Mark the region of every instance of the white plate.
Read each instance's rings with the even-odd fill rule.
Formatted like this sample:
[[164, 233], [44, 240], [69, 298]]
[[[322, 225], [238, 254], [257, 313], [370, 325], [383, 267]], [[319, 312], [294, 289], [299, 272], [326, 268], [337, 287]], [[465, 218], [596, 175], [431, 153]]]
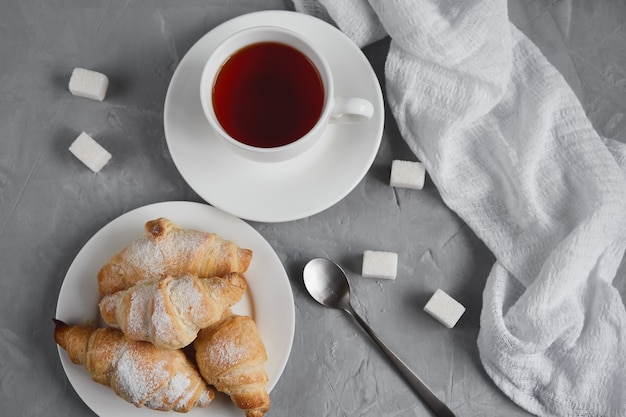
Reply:
[[[205, 35], [187, 52], [174, 73], [166, 97], [164, 111], [164, 126], [167, 143], [174, 162], [183, 177], [199, 196], [214, 206], [241, 218], [263, 222], [278, 222], [296, 220], [321, 212], [344, 198], [362, 179], [370, 167], [379, 149], [384, 123], [384, 108], [381, 89], [373, 69], [359, 48], [341, 32], [329, 24], [311, 16], [289, 11], [265, 11], [244, 15], [223, 23]], [[369, 99], [374, 106], [375, 114], [369, 121], [358, 124], [329, 126], [325, 135], [309, 152], [289, 161], [277, 163], [253, 162], [235, 154], [220, 142], [203, 114], [199, 94], [200, 76], [206, 60], [218, 43], [229, 35], [244, 28], [257, 25], [273, 25], [295, 30], [309, 38], [326, 56], [334, 76], [337, 96], [359, 96]]]
[[[293, 341], [295, 321], [294, 301], [289, 280], [280, 260], [266, 240], [248, 224], [241, 220], [205, 204], [186, 202], [164, 202], [138, 208], [119, 217], [104, 227], [89, 240], [75, 258], [67, 273], [60, 292], [55, 316], [69, 324], [82, 324], [89, 319], [98, 321], [99, 315], [98, 306], [97, 272], [109, 259], [135, 239], [143, 234], [145, 221], [162, 217], [166, 217], [183, 227], [215, 233], [253, 251], [253, 257], [246, 275], [249, 288], [241, 301], [232, 308], [235, 313], [251, 315], [255, 320], [268, 354], [266, 369], [269, 378], [268, 389], [272, 390], [282, 373], [289, 357]], [[158, 416], [164, 413], [144, 408], [137, 408], [121, 399], [109, 388], [94, 382], [83, 367], [71, 363], [65, 351], [59, 347], [61, 361], [68, 378], [77, 393], [90, 408], [100, 417], [139, 416]], [[187, 416], [241, 416], [242, 412], [235, 407], [225, 395], [218, 395], [208, 409], [193, 409]]]

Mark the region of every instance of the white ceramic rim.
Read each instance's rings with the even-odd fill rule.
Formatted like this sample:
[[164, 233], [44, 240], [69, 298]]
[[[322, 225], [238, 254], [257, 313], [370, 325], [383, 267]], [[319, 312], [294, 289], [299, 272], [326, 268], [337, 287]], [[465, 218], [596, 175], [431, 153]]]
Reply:
[[[294, 31], [283, 27], [263, 25], [243, 29], [229, 36], [218, 45], [209, 57], [203, 69], [200, 81], [200, 98], [204, 113], [208, 121], [220, 137], [236, 148], [241, 149], [249, 154], [258, 153], [261, 160], [265, 159], [263, 155], [273, 155], [284, 154], [286, 158], [293, 157], [313, 144], [306, 144], [319, 136], [320, 131], [326, 127], [332, 111], [334, 94], [334, 87], [332, 73], [329, 65], [323, 56], [305, 37]], [[285, 44], [298, 50], [308, 58], [316, 68], [322, 80], [324, 89], [324, 102], [322, 110], [317, 122], [305, 135], [298, 139], [282, 146], [266, 148], [253, 146], [240, 142], [228, 134], [218, 121], [214, 111], [211, 96], [215, 77], [228, 58], [247, 46], [261, 42], [275, 42]]]
[[[236, 216], [253, 221], [271, 223], [291, 221], [309, 217], [330, 208], [355, 189], [369, 170], [378, 152], [383, 135], [385, 116], [385, 108], [379, 79], [363, 51], [343, 33], [329, 23], [305, 14], [283, 10], [270, 10], [241, 15], [213, 28], [196, 42], [182, 58], [172, 77], [166, 96], [163, 110], [165, 139], [173, 161], [182, 177], [199, 196], [212, 205]], [[307, 152], [290, 160], [270, 164], [253, 161], [229, 150], [207, 121], [200, 102], [199, 87], [202, 70], [209, 55], [221, 41], [231, 34], [248, 27], [262, 25], [282, 26], [303, 33], [325, 56], [331, 68], [335, 82], [335, 94], [344, 97], [362, 96], [374, 104], [375, 114], [366, 122], [354, 124], [329, 124], [319, 141]]]
[[[67, 272], [60, 291], [57, 303], [56, 318], [70, 324], [99, 323], [97, 272], [106, 261], [130, 242], [142, 234], [145, 221], [160, 217], [166, 217], [183, 227], [217, 233], [224, 238], [253, 250], [253, 258], [246, 274], [248, 290], [240, 302], [233, 306], [233, 313], [253, 316], [256, 322], [268, 354], [266, 369], [269, 379], [267, 388], [270, 393], [285, 369], [292, 348], [295, 329], [295, 306], [289, 278], [278, 256], [266, 239], [247, 223], [240, 219], [206, 204], [186, 201], [168, 201], [140, 207], [127, 212], [112, 220], [91, 237], [78, 253]], [[143, 407], [138, 408], [116, 396], [111, 389], [93, 381], [85, 369], [72, 363], [64, 349], [57, 347], [62, 365], [69, 381], [78, 395], [92, 411], [101, 417], [131, 416], [136, 417], [152, 417], [179, 414], [172, 412], [167, 414]], [[227, 396], [219, 394], [208, 408], [195, 408], [185, 415], [189, 417], [199, 417], [212, 414], [227, 417], [239, 417], [241, 413]]]

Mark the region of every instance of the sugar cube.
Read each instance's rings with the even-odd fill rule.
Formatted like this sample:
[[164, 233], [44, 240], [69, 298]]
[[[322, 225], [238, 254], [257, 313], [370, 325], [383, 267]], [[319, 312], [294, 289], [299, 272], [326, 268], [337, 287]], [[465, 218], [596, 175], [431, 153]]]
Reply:
[[82, 132], [69, 147], [69, 151], [73, 154], [91, 170], [97, 173], [108, 163], [112, 156], [112, 155], [86, 133]]
[[390, 180], [390, 185], [393, 187], [408, 188], [421, 190], [423, 188], [425, 180], [425, 167], [421, 162], [417, 162], [400, 160], [393, 160], [392, 162]]
[[107, 90], [109, 82], [107, 76], [101, 73], [81, 68], [75, 68], [72, 73], [69, 83], [69, 90], [74, 95], [100, 101], [104, 100]]
[[363, 255], [362, 272], [363, 277], [371, 278], [394, 279], [396, 278], [397, 270], [398, 256], [396, 253], [390, 252], [366, 250]]
[[425, 306], [424, 310], [438, 321], [448, 328], [453, 328], [465, 311], [465, 307], [441, 289], [437, 289]]

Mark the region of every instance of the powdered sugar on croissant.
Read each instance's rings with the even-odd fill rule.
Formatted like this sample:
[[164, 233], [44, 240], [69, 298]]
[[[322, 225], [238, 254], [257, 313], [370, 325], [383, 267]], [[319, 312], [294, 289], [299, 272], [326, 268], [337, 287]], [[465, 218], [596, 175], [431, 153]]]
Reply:
[[201, 377], [196, 369], [181, 350], [160, 349], [147, 342], [129, 341], [119, 330], [111, 328], [95, 328], [87, 326], [70, 326], [56, 319], [54, 335], [56, 341], [67, 353], [72, 362], [84, 366], [94, 381], [112, 388], [117, 395], [138, 407], [144, 406], [153, 410], [187, 412], [194, 407], [207, 407], [214, 397], [214, 392]]
[[201, 278], [223, 276], [230, 272], [246, 272], [252, 257], [252, 251], [238, 246], [233, 242], [223, 239], [217, 234], [182, 228], [165, 218], [160, 218], [146, 223], [144, 236], [136, 240], [110, 259], [98, 273], [98, 287], [101, 296], [129, 288], [140, 281], [168, 276], [195, 275]]
[[103, 297], [99, 305], [102, 316], [106, 323], [121, 329], [128, 339], [148, 341], [161, 348], [178, 349], [188, 345], [196, 338], [198, 331], [219, 321], [230, 308], [241, 299], [248, 286], [242, 273], [232, 272], [223, 277], [201, 278], [191, 275], [185, 275], [181, 277], [169, 277], [144, 281], [128, 289]]
[[270, 408], [270, 398], [266, 388], [268, 377], [265, 370], [267, 356], [265, 348], [255, 323], [249, 316], [229, 315], [217, 323], [207, 328], [201, 330], [194, 344], [196, 351], [196, 360], [200, 373], [207, 382], [221, 392], [228, 394], [235, 405], [246, 412], [246, 417], [262, 417]]

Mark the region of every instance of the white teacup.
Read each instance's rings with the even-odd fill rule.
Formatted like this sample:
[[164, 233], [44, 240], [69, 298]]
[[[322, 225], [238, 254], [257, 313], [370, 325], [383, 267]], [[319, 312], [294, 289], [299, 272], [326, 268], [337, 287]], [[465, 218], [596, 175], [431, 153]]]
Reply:
[[230, 149], [249, 159], [262, 162], [276, 162], [288, 160], [301, 154], [315, 144], [322, 135], [329, 123], [355, 123], [370, 120], [374, 110], [372, 103], [364, 98], [350, 97], [335, 97], [332, 73], [326, 60], [316, 47], [298, 33], [284, 28], [269, 26], [260, 26], [242, 30], [230, 36], [217, 46], [206, 63], [201, 76], [200, 95], [203, 110], [209, 122], [218, 135]]

